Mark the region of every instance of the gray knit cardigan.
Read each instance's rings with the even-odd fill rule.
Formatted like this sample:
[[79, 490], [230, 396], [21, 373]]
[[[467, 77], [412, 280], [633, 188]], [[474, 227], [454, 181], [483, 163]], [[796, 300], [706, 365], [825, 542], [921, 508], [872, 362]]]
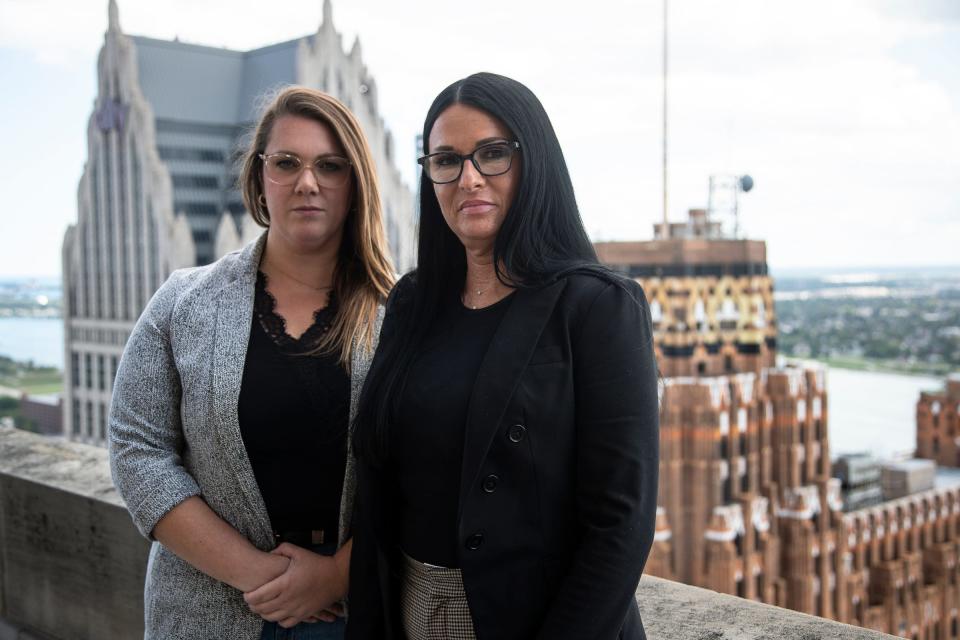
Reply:
[[[265, 232], [258, 240], [208, 266], [174, 271], [151, 299], [130, 336], [117, 372], [109, 421], [109, 441], [112, 476], [140, 532], [151, 539], [155, 524], [172, 508], [191, 496], [200, 496], [222, 518], [263, 551], [274, 548], [269, 518], [241, 437], [238, 420], [238, 400], [252, 320], [256, 275], [266, 238]], [[150, 553], [145, 588], [145, 640], [207, 640], [214, 638], [259, 640], [264, 621], [248, 609], [240, 591], [199, 571], [154, 540]], [[337, 543], [341, 545], [348, 538], [354, 491], [354, 458], [349, 448]], [[373, 353], [357, 348], [352, 361], [350, 419], [355, 415], [358, 397]], [[378, 334], [384, 311], [380, 308], [375, 329]]]

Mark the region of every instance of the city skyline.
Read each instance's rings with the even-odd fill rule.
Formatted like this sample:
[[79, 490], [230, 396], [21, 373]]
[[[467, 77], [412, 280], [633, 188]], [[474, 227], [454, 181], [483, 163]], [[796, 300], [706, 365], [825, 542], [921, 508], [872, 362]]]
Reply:
[[[820, 0], [800, 6], [768, 6], [753, 0], [722, 8], [694, 2], [671, 8], [670, 153], [670, 215], [682, 220], [688, 208], [705, 206], [710, 173], [751, 173], [758, 186], [741, 200], [741, 220], [747, 236], [768, 241], [771, 270], [800, 267], [957, 264], [951, 240], [960, 237], [959, 159], [952, 151], [960, 142], [960, 79], [948, 62], [960, 56], [960, 8], [942, 0], [850, 2], [838, 7]], [[390, 3], [333, 2], [334, 21], [348, 47], [358, 35], [370, 70], [377, 79], [382, 113], [396, 140], [398, 164], [408, 184], [415, 188], [415, 136], [430, 100], [447, 83], [480, 68], [505, 73], [526, 82], [542, 99], [563, 144], [587, 228], [594, 240], [650, 239], [654, 222], [660, 219], [661, 2], [638, 7], [607, 0], [584, 7], [560, 8], [539, 2], [518, 6], [495, 1], [466, 13], [438, 2], [420, 2], [415, 9]], [[0, 129], [13, 150], [0, 159], [0, 174], [11, 210], [0, 246], [0, 276], [58, 274], [63, 231], [76, 217], [76, 190], [86, 154], [84, 135], [96, 88], [95, 57], [106, 28], [106, 1], [20, 3], [0, 1], [0, 69], [14, 97], [0, 106]], [[223, 27], [224, 3], [171, 3], [165, 12], [119, 1], [124, 32], [242, 50], [309, 34], [320, 21], [322, 1], [289, 2], [283, 14], [255, 2], [231, 4], [229, 29]], [[53, 10], [65, 18], [55, 24], [47, 18]]]

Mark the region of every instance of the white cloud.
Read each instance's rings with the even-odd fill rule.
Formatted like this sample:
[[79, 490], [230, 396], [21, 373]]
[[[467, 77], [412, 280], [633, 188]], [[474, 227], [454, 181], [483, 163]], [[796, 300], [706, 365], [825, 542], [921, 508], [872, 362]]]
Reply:
[[[710, 173], [751, 172], [757, 188], [742, 198], [743, 226], [751, 236], [767, 238], [773, 265], [956, 262], [956, 249], [944, 235], [956, 230], [960, 212], [960, 158], [960, 107], [932, 74], [897, 59], [892, 53], [901, 43], [934, 40], [958, 24], [930, 16], [950, 16], [949, 5], [925, 0], [913, 10], [901, 2], [809, 0], [803, 3], [772, 3], [760, 0], [719, 3], [703, 0], [674, 3], [671, 15], [670, 144], [670, 200], [672, 217], [705, 204]], [[404, 174], [414, 179], [414, 140], [431, 99], [449, 82], [480, 69], [505, 73], [526, 82], [544, 102], [563, 145], [589, 232], [605, 239], [650, 237], [652, 223], [661, 217], [661, 22], [660, 3], [606, 0], [584, 4], [490, 0], [481, 6], [430, 0], [408, 1], [334, 0], [334, 21], [348, 48], [359, 33], [366, 62], [377, 81], [381, 111], [394, 134]], [[257, 0], [138, 3], [120, 1], [120, 22], [126, 32], [245, 49], [312, 33], [321, 21], [321, 0], [287, 1], [282, 8]], [[39, 62], [75, 73], [78, 66], [92, 70], [106, 24], [106, 1], [0, 0], [0, 39], [8, 49], [30, 52]], [[64, 202], [71, 203], [79, 174], [60, 176]], [[93, 83], [80, 108], [89, 110]]]

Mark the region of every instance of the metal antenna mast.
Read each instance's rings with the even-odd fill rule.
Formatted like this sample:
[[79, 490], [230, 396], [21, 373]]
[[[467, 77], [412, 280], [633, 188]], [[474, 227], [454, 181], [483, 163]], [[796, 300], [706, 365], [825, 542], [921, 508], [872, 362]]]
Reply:
[[668, 168], [667, 164], [668, 154], [668, 92], [667, 88], [668, 68], [668, 39], [667, 18], [668, 0], [664, 0], [663, 5], [663, 165], [662, 169], [663, 183], [663, 224], [662, 231], [664, 239], [669, 236], [668, 217]]

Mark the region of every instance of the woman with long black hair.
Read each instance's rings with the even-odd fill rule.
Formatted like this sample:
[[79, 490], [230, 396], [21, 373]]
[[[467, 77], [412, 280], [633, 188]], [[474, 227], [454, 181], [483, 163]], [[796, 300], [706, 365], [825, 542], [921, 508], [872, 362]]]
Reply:
[[658, 460], [658, 400], [649, 313], [641, 287], [600, 266], [582, 225], [564, 158], [548, 117], [535, 95], [518, 81], [481, 72], [448, 86], [433, 102], [424, 124], [418, 266], [391, 293], [380, 344], [362, 395], [353, 438], [360, 463], [347, 638], [631, 638], [645, 637], [634, 595], [654, 534]]

